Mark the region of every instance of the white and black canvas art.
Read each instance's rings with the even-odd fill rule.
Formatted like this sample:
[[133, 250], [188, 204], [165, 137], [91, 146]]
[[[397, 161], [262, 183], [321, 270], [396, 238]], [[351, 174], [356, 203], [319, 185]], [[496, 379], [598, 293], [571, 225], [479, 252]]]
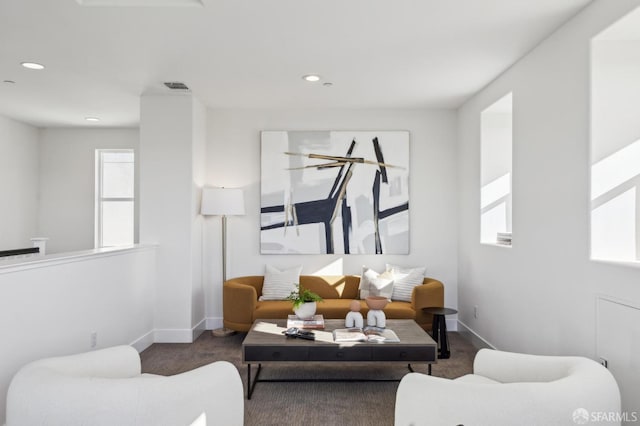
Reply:
[[409, 254], [409, 133], [405, 131], [263, 131], [261, 135], [261, 254]]

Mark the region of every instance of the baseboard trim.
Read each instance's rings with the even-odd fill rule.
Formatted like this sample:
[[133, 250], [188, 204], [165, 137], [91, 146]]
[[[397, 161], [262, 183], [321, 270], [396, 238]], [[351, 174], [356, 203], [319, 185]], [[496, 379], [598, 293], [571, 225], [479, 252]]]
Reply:
[[472, 329], [458, 319], [458, 333], [462, 336], [466, 338], [478, 349], [487, 348], [496, 350], [497, 348], [482, 337]]
[[190, 329], [156, 329], [153, 331], [154, 337], [154, 343], [193, 343], [207, 328], [207, 320], [203, 318], [200, 322]]
[[458, 331], [458, 320], [454, 318], [450, 319], [447, 319], [445, 318], [447, 330], [450, 331]]
[[193, 329], [155, 329], [154, 332], [154, 343], [192, 343], [193, 339]]
[[206, 318], [203, 318], [192, 330], [192, 341], [195, 341], [206, 329]]
[[140, 353], [152, 345], [155, 341], [154, 335], [154, 331], [152, 330], [142, 336], [129, 344], [133, 347]]
[[210, 317], [206, 318], [206, 329], [209, 330], [213, 330], [224, 327], [223, 326], [223, 319], [220, 317]]

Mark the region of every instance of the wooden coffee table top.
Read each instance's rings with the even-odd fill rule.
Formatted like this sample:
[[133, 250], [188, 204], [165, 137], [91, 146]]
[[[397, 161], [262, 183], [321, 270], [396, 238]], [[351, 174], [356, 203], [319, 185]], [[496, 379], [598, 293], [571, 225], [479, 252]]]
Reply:
[[[387, 328], [393, 330], [398, 336], [401, 342], [374, 343], [376, 342], [339, 343], [317, 340], [313, 341], [297, 338], [289, 338], [279, 333], [260, 332], [255, 330], [257, 324], [262, 323], [275, 324], [280, 327], [285, 328], [287, 320], [257, 319], [253, 326], [242, 343], [243, 351], [243, 362], [248, 363], [292, 361], [373, 361], [422, 362], [431, 363], [436, 362], [437, 343], [414, 320], [386, 320]], [[334, 329], [345, 328], [344, 319], [333, 320], [329, 319], [325, 321], [325, 331], [331, 333]]]

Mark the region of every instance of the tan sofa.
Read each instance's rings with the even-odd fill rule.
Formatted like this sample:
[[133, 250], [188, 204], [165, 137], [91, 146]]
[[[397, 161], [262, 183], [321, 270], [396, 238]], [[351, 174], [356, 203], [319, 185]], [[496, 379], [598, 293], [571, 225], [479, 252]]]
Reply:
[[[262, 292], [263, 276], [246, 276], [227, 280], [223, 285], [223, 319], [224, 327], [238, 331], [249, 331], [255, 319], [282, 319], [293, 313], [291, 301], [281, 300], [259, 301]], [[317, 303], [317, 314], [323, 314], [325, 319], [344, 319], [349, 311], [349, 305], [352, 300], [359, 299], [359, 285], [360, 277], [355, 275], [337, 276], [321, 276], [301, 275], [300, 280], [300, 285], [320, 295], [325, 300]], [[411, 302], [397, 301], [390, 302], [384, 309], [386, 317], [390, 319], [414, 319], [423, 329], [431, 331], [432, 315], [423, 313], [421, 307], [444, 307], [444, 287], [440, 281], [430, 278], [425, 278], [422, 285], [417, 286], [413, 289]], [[366, 317], [368, 309], [363, 299], [361, 305], [361, 313]]]

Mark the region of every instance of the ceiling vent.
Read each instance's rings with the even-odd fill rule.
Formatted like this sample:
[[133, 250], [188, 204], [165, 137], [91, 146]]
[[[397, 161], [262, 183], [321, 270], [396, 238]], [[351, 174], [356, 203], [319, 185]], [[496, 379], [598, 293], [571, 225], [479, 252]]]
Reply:
[[187, 85], [181, 82], [164, 82], [165, 86], [172, 90], [175, 90], [188, 91], [189, 89]]

